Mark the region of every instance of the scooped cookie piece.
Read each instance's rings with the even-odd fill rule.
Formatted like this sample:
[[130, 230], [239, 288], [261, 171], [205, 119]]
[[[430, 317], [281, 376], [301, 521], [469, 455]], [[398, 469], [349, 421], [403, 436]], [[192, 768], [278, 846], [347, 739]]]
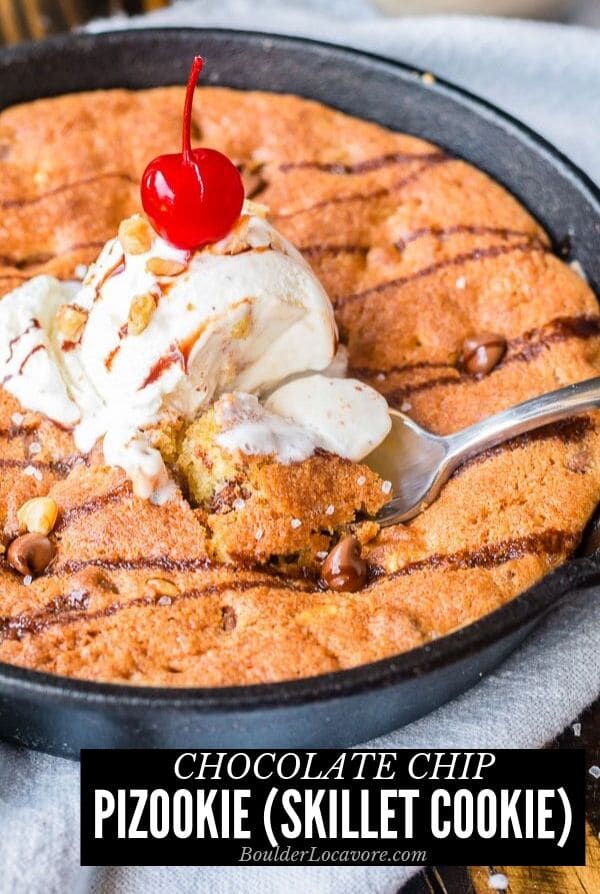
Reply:
[[376, 512], [389, 497], [380, 478], [367, 467], [327, 452], [319, 452], [301, 461], [282, 463], [272, 455], [252, 455], [239, 450], [230, 450], [219, 443], [220, 430], [218, 403], [188, 428], [178, 462], [178, 469], [187, 483], [190, 497], [207, 525], [214, 557], [220, 561], [242, 563], [274, 562], [283, 566], [316, 571], [329, 549], [347, 525]]

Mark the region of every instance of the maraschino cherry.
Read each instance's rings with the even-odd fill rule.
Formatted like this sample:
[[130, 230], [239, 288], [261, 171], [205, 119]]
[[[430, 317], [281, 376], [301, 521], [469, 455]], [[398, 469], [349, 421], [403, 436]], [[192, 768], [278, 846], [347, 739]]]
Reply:
[[190, 250], [218, 241], [227, 235], [240, 214], [244, 198], [244, 189], [241, 177], [235, 165], [221, 152], [207, 148], [192, 149], [190, 132], [192, 106], [195, 87], [203, 65], [203, 59], [197, 55], [193, 61], [186, 92], [183, 120], [182, 153], [161, 155], [150, 162], [143, 175], [141, 185], [141, 197], [144, 210], [158, 233], [174, 246]]

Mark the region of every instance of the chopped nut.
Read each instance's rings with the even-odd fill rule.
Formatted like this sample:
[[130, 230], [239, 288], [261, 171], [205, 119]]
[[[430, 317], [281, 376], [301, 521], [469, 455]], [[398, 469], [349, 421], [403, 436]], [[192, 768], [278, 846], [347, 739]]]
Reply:
[[139, 215], [135, 215], [121, 222], [118, 232], [118, 237], [125, 252], [135, 255], [144, 253], [150, 250], [152, 242], [152, 234], [149, 226], [146, 220]]
[[17, 517], [20, 525], [31, 533], [37, 533], [45, 535], [49, 534], [54, 527], [58, 513], [58, 507], [55, 501], [50, 497], [37, 497], [29, 500], [24, 503], [17, 512]]
[[87, 313], [82, 309], [68, 304], [64, 304], [59, 306], [56, 313], [55, 322], [56, 327], [62, 336], [75, 342], [80, 337], [87, 320]]
[[244, 214], [250, 215], [262, 218], [266, 218], [269, 212], [269, 206], [263, 203], [253, 201], [247, 198], [244, 200], [243, 211]]
[[145, 330], [149, 323], [156, 308], [156, 296], [149, 292], [135, 297], [134, 296], [130, 308], [128, 322], [128, 333], [134, 335], [138, 335]]
[[145, 266], [147, 271], [157, 276], [177, 276], [184, 272], [187, 268], [186, 264], [178, 261], [157, 257], [153, 257], [148, 259]]
[[154, 594], [161, 597], [166, 596], [172, 597], [179, 594], [179, 588], [171, 581], [161, 578], [150, 578], [145, 582]]
[[249, 336], [251, 328], [251, 323], [249, 314], [246, 315], [235, 323], [232, 327], [231, 332], [231, 336], [233, 339], [242, 340]]

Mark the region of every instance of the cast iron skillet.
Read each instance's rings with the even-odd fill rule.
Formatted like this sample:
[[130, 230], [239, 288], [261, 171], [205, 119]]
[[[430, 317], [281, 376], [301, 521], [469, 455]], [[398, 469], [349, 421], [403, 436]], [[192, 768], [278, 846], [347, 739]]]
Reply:
[[[191, 55], [200, 51], [208, 61], [205, 82], [299, 94], [325, 102], [351, 114], [429, 139], [478, 166], [507, 186], [537, 217], [560, 246], [568, 236], [572, 257], [578, 258], [596, 291], [600, 291], [600, 192], [560, 154], [532, 132], [488, 104], [444, 82], [426, 85], [414, 69], [371, 55], [304, 40], [230, 31], [166, 29], [61, 38], [7, 50], [0, 53], [1, 106], [67, 92], [110, 87], [140, 88], [186, 82]], [[78, 681], [0, 664], [0, 736], [27, 746], [74, 757], [82, 747], [234, 747], [341, 746], [367, 740], [417, 718], [465, 690], [501, 661], [568, 592], [600, 582], [600, 551], [590, 556], [575, 558], [503, 607], [465, 628], [405, 654], [350, 670], [291, 682], [210, 689], [143, 688]]]

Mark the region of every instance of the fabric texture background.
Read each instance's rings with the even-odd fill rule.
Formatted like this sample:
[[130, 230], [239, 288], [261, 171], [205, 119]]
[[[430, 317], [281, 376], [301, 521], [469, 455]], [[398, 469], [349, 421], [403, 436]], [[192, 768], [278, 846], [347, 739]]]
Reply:
[[[600, 183], [599, 125], [600, 117], [600, 35], [584, 29], [485, 19], [449, 18], [382, 20], [365, 0], [310, 0], [282, 5], [274, 0], [220, 0], [188, 0], [135, 24], [155, 24], [232, 27], [302, 34], [372, 50], [433, 71], [497, 103], [551, 140]], [[290, 890], [303, 894], [393, 894], [415, 870], [405, 867], [135, 868], [93, 869], [79, 868], [79, 772], [77, 764], [4, 744], [0, 746], [0, 894], [189, 894], [193, 892], [278, 894]], [[571, 596], [502, 667], [460, 698], [422, 719], [369, 745], [385, 747], [462, 748], [540, 747], [554, 737], [600, 693], [600, 591], [589, 591]], [[119, 27], [126, 23], [111, 20], [109, 27]]]

